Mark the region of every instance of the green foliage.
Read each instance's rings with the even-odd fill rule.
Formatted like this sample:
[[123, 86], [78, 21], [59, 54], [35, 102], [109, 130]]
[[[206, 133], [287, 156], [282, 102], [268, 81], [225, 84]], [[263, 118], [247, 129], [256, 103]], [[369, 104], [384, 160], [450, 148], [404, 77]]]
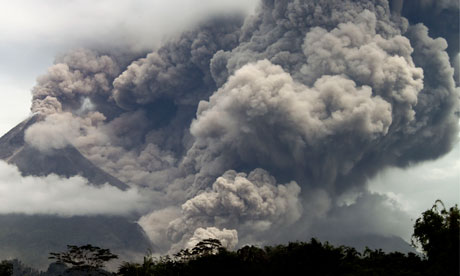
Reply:
[[73, 271], [92, 272], [101, 272], [103, 275], [102, 269], [108, 261], [118, 258], [118, 256], [111, 253], [109, 249], [103, 249], [99, 247], [88, 244], [83, 246], [69, 245], [67, 247], [68, 250], [65, 252], [57, 253], [51, 252], [49, 259], [54, 259], [57, 263], [64, 264], [70, 266], [69, 271]]
[[460, 234], [460, 213], [457, 205], [447, 210], [441, 200], [437, 200], [432, 208], [422, 213], [422, 217], [417, 219], [414, 226], [414, 232], [412, 238], [412, 245], [421, 247], [428, 258], [433, 272], [435, 271], [441, 275], [458, 275], [460, 258], [459, 254]]
[[13, 273], [13, 264], [10, 262], [3, 260], [5, 261], [0, 262], [0, 276], [11, 276]]

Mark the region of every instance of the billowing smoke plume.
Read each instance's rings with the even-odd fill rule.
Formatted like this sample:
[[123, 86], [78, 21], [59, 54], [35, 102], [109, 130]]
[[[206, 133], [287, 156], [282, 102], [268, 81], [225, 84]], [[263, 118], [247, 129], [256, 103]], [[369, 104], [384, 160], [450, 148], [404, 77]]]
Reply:
[[[171, 218], [179, 217], [170, 221], [167, 228], [163, 229], [163, 235], [158, 235], [156, 230], [151, 238], [156, 245], [165, 240], [175, 243], [173, 249], [179, 249], [191, 242], [197, 234], [195, 230], [201, 227], [218, 227], [218, 229], [235, 228], [234, 232], [242, 234], [246, 240], [254, 233], [269, 235], [295, 222], [300, 218], [302, 211], [301, 203], [299, 199], [300, 187], [294, 182], [282, 185], [277, 184], [275, 179], [265, 171], [261, 169], [257, 169], [248, 174], [231, 171], [227, 171], [213, 183], [211, 188], [186, 201], [179, 210], [161, 210], [141, 218], [140, 224], [147, 229], [152, 225], [164, 225], [163, 217], [167, 216]], [[255, 241], [258, 237], [251, 237], [251, 242]], [[208, 233], [201, 229], [198, 233]], [[229, 230], [222, 233], [234, 233]]]
[[202, 193], [186, 201], [182, 206], [181, 217], [172, 221], [168, 228], [167, 234], [169, 239], [180, 244], [184, 243], [190, 233], [202, 226], [216, 226], [221, 229], [234, 227], [246, 237], [252, 233], [261, 233], [276, 230], [291, 224], [300, 218], [301, 208], [298, 196], [301, 188], [294, 182], [284, 185], [277, 185], [275, 179], [264, 170], [258, 169], [247, 175], [243, 173], [238, 174], [234, 171], [228, 171], [214, 182], [211, 190]]
[[82, 104], [83, 99], [87, 98], [96, 101], [100, 99], [107, 102], [111, 94], [112, 84], [114, 77], [120, 73], [119, 67], [113, 59], [106, 55], [98, 55], [94, 52], [89, 50], [79, 49], [56, 59], [56, 64], [49, 68], [47, 74], [38, 78], [37, 83], [32, 92], [33, 93], [32, 112], [38, 112], [44, 114], [50, 114], [62, 111], [79, 109]]
[[[287, 237], [286, 233], [296, 233], [295, 239], [307, 236], [313, 221], [330, 228], [345, 210], [352, 210], [357, 198], [367, 195], [366, 182], [382, 169], [393, 166], [405, 167], [418, 162], [436, 158], [450, 151], [456, 141], [458, 130], [459, 90], [454, 81], [453, 61], [459, 52], [449, 33], [444, 35], [435, 24], [436, 18], [425, 19], [424, 13], [416, 20], [410, 15], [406, 20], [408, 5], [414, 5], [424, 11], [429, 5], [437, 7], [434, 17], [455, 11], [458, 17], [459, 6], [446, 1], [416, 1], [410, 2], [379, 0], [278, 1], [262, 0], [255, 14], [243, 20], [239, 17], [223, 17], [205, 22], [139, 59], [133, 54], [79, 50], [58, 58], [47, 74], [39, 78], [33, 93], [32, 111], [47, 117], [27, 130], [26, 142], [45, 153], [72, 144], [94, 163], [131, 186], [148, 190], [152, 198], [151, 212], [144, 215], [139, 222], [156, 245], [164, 251], [193, 245], [203, 237], [220, 238], [227, 247], [237, 246], [238, 242], [266, 242]], [[431, 24], [434, 32], [447, 38], [432, 38]], [[352, 199], [343, 206], [344, 198]]]
[[65, 112], [49, 114], [44, 120], [37, 123], [28, 128], [25, 133], [25, 141], [30, 145], [38, 149], [42, 152], [52, 152], [52, 150], [61, 149], [69, 145], [74, 145], [78, 147], [84, 147], [93, 144], [95, 140], [99, 143], [103, 143], [109, 139], [96, 128], [106, 120], [105, 116], [98, 112], [92, 112], [83, 117], [73, 116], [71, 113]]
[[221, 241], [222, 246], [230, 250], [234, 249], [238, 242], [237, 232], [234, 230], [228, 230], [226, 229], [220, 230], [214, 227], [209, 227], [205, 229], [203, 228], [199, 228], [194, 231], [193, 237], [189, 240], [185, 246], [187, 248], [192, 248], [196, 245], [201, 241], [205, 239], [217, 239]]
[[422, 23], [428, 27], [430, 36], [434, 38], [441, 37], [445, 39], [448, 43], [446, 51], [449, 54], [450, 60], [455, 70], [455, 78], [458, 86], [460, 82], [459, 76], [460, 66], [458, 62], [459, 58], [460, 44], [460, 18], [459, 16], [460, 2], [456, 0], [423, 0], [415, 1], [405, 0], [407, 1], [400, 0], [391, 2], [401, 2], [399, 5], [395, 5], [399, 13], [408, 18], [411, 24]]

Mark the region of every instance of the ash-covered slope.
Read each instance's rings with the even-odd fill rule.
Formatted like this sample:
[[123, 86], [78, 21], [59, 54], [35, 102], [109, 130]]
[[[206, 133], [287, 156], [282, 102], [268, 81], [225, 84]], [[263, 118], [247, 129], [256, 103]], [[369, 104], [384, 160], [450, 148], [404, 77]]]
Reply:
[[40, 120], [40, 115], [35, 115], [22, 122], [0, 138], [0, 158], [17, 166], [23, 175], [45, 176], [53, 173], [63, 177], [68, 177], [80, 175], [87, 179], [91, 184], [100, 185], [107, 183], [123, 190], [127, 188], [127, 185], [99, 168], [86, 158], [73, 146], [68, 146], [62, 149], [56, 149], [49, 153], [43, 153], [27, 144], [24, 139], [25, 130], [30, 126]]
[[24, 133], [26, 129], [38, 121], [40, 116], [36, 115], [28, 118], [16, 126], [0, 138], [0, 159], [8, 161], [18, 151], [23, 147], [25, 143], [24, 138]]
[[[148, 249], [152, 249], [152, 244], [140, 226], [134, 222], [136, 218], [132, 217], [112, 216], [84, 216], [62, 217], [50, 215], [33, 215], [9, 214], [0, 216], [0, 259], [17, 258], [29, 265], [39, 268], [45, 268], [49, 262], [47, 253], [65, 250], [67, 244], [75, 244], [79, 245], [88, 243], [110, 249], [124, 259], [142, 256]], [[107, 183], [123, 190], [128, 189], [127, 185], [99, 168], [87, 159], [75, 148], [71, 146], [45, 154], [28, 145], [24, 140], [24, 133], [27, 128], [40, 120], [40, 116], [32, 116], [15, 127], [0, 139], [0, 158], [10, 163], [15, 164], [24, 175], [44, 176], [53, 173], [63, 177], [70, 177], [76, 175], [80, 175], [88, 179], [91, 184], [100, 185]]]

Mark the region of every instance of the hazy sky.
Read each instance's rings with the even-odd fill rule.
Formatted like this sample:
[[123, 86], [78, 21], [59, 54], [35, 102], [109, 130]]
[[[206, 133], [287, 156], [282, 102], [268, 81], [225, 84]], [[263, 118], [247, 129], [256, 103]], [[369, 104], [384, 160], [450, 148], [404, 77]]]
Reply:
[[[229, 0], [221, 1], [205, 0], [195, 1], [191, 0], [151, 1], [71, 0], [67, 1], [55, 0], [32, 1], [20, 0], [18, 1], [4, 1], [1, 6], [0, 15], [0, 135], [5, 133], [28, 116], [31, 98], [30, 89], [34, 86], [36, 77], [45, 73], [56, 55], [67, 50], [78, 47], [130, 47], [139, 49], [154, 47], [169, 36], [193, 24], [211, 13], [232, 10], [239, 10], [247, 13], [252, 11], [258, 2], [254, 0]], [[460, 147], [458, 143], [454, 150], [439, 160], [419, 164], [407, 170], [397, 169], [389, 169], [372, 180], [370, 186], [372, 191], [385, 194], [396, 201], [414, 218], [433, 204], [436, 199], [442, 199], [448, 207], [460, 201]]]

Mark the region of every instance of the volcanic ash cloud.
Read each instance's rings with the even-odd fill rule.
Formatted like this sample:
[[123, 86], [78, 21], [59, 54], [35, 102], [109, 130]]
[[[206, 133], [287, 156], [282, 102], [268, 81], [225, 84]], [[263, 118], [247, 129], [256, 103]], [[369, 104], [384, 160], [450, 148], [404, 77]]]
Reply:
[[[152, 205], [139, 222], [159, 248], [164, 252], [193, 244], [201, 237], [221, 237], [230, 248], [248, 242], [270, 242], [285, 238], [304, 239], [313, 221], [323, 220], [316, 225], [339, 224], [343, 198], [369, 197], [366, 182], [387, 167], [403, 167], [423, 161], [435, 159], [450, 151], [457, 140], [458, 128], [459, 90], [456, 86], [452, 64], [459, 55], [451, 36], [432, 38], [429, 29], [408, 14], [409, 1], [392, 1], [393, 14], [387, 0], [361, 1], [279, 1], [263, 0], [254, 14], [244, 19], [230, 16], [211, 19], [187, 31], [154, 50], [140, 54], [113, 50], [109, 51], [77, 50], [58, 58], [47, 74], [39, 78], [33, 93], [32, 111], [47, 117], [30, 128], [26, 135], [28, 144], [44, 152], [71, 144], [94, 163], [133, 187], [142, 187], [150, 191]], [[450, 9], [459, 9], [448, 1], [440, 1], [435, 13], [417, 18], [438, 31], [437, 20]], [[425, 10], [433, 1], [420, 1], [420, 9]], [[368, 220], [379, 219], [371, 215]]]

